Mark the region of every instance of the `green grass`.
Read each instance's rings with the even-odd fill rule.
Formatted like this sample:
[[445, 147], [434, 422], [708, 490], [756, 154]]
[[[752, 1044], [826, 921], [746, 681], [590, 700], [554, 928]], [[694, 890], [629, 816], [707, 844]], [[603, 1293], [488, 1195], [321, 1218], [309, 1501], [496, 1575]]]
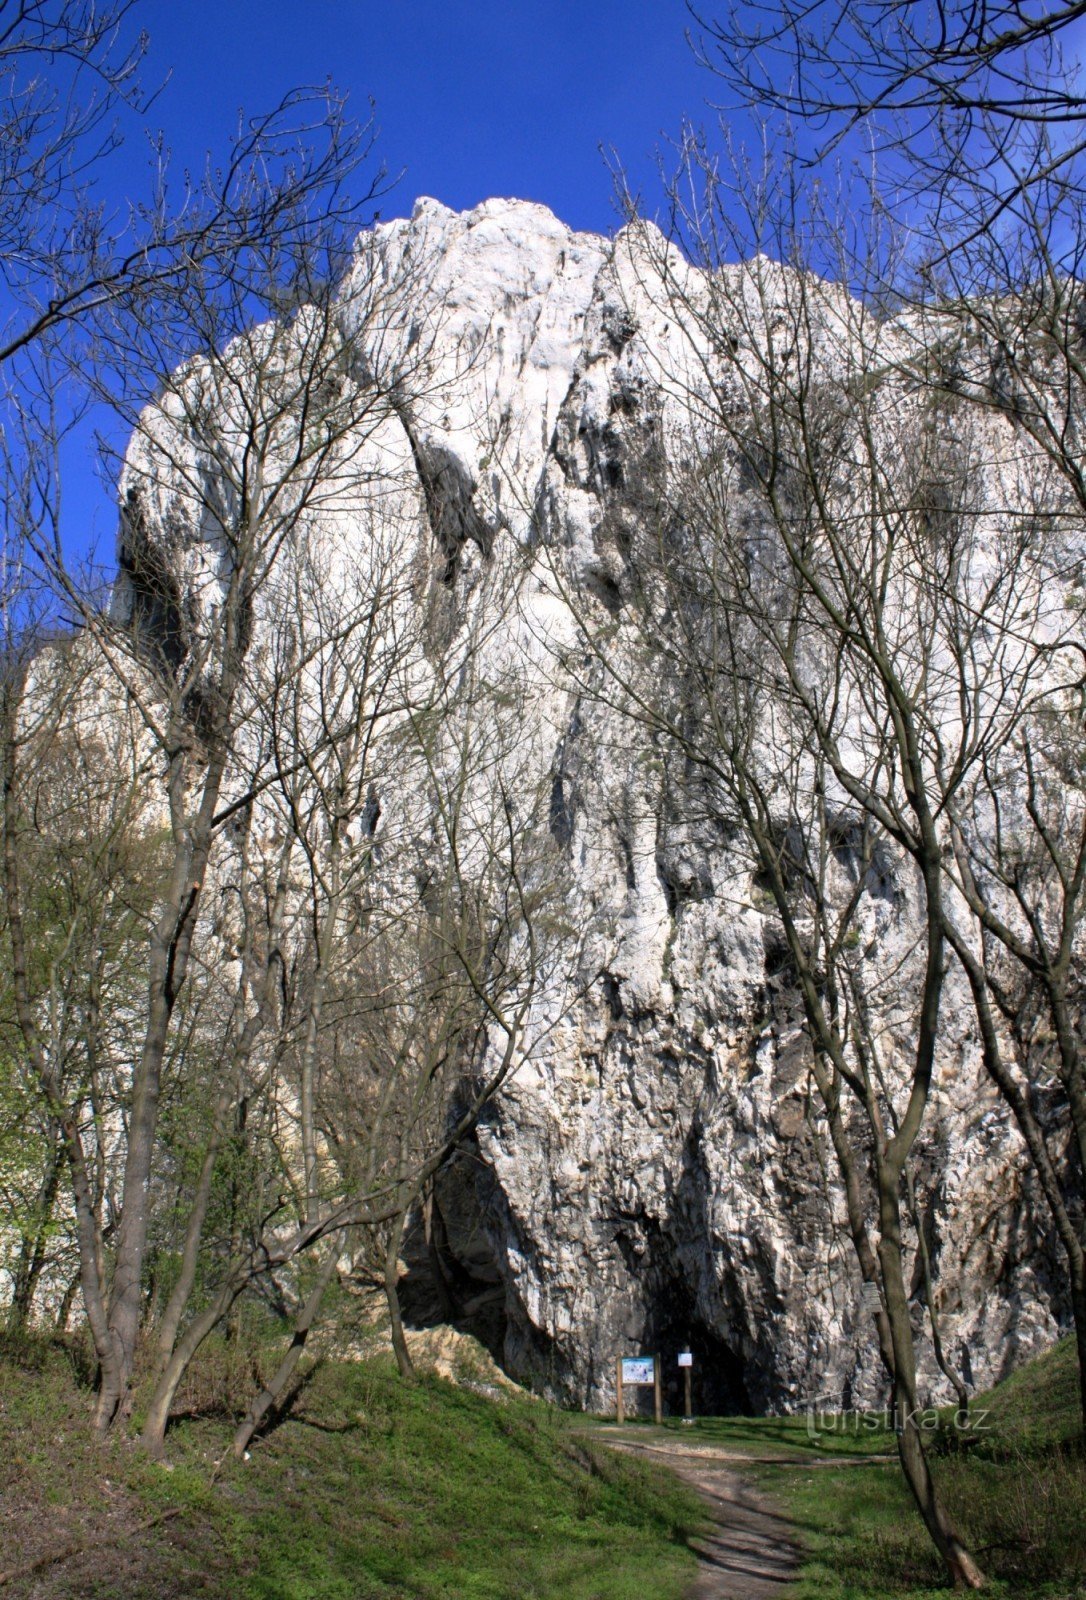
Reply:
[[[792, 1521], [808, 1553], [796, 1600], [933, 1600], [948, 1593], [942, 1567], [914, 1509], [896, 1464], [856, 1467], [821, 1467], [811, 1471], [760, 1468], [758, 1473]], [[986, 1593], [1039, 1600], [1043, 1596], [1075, 1596], [1086, 1593], [1086, 1482], [1081, 1461], [1025, 1457], [1004, 1463], [960, 1458], [935, 1463], [937, 1482], [951, 1512], [990, 1580]]]
[[[974, 1402], [977, 1430], [962, 1447], [952, 1407], [943, 1412], [932, 1441], [933, 1471], [947, 1504], [990, 1579], [989, 1595], [1024, 1600], [1086, 1596], [1086, 1458], [1081, 1451], [1078, 1375], [1074, 1341], [1068, 1338]], [[700, 1419], [690, 1428], [673, 1419], [664, 1424], [668, 1437], [683, 1436], [694, 1446], [711, 1445], [748, 1461], [743, 1475], [757, 1482], [787, 1516], [807, 1556], [794, 1600], [945, 1600], [948, 1592], [940, 1562], [916, 1512], [898, 1467], [894, 1434], [854, 1415], [834, 1418], [785, 1417]], [[650, 1424], [634, 1423], [648, 1440], [656, 1433]], [[869, 1457], [856, 1466], [834, 1458]]]
[[[422, 1600], [680, 1600], [695, 1572], [687, 1539], [701, 1524], [700, 1506], [671, 1476], [605, 1447], [610, 1428], [515, 1395], [499, 1402], [429, 1376], [405, 1387], [388, 1360], [321, 1364], [310, 1372], [288, 1415], [243, 1464], [232, 1461], [213, 1484], [210, 1470], [229, 1440], [230, 1372], [213, 1350], [192, 1388], [191, 1404], [220, 1412], [185, 1422], [168, 1436], [172, 1472], [156, 1467], [124, 1439], [95, 1444], [88, 1429], [89, 1393], [70, 1355], [54, 1346], [32, 1345], [0, 1357], [0, 1568], [67, 1545], [80, 1547], [72, 1557], [4, 1591], [25, 1600]], [[738, 1418], [667, 1424], [666, 1433], [748, 1459], [742, 1470], [776, 1500], [807, 1554], [794, 1600], [945, 1600], [949, 1590], [895, 1464], [877, 1460], [895, 1449], [892, 1434], [850, 1421], [809, 1430], [805, 1418]], [[935, 1457], [940, 1489], [989, 1576], [995, 1600], [1086, 1600], [1086, 1464], [1078, 1440], [1077, 1374], [1073, 1345], [1068, 1340], [977, 1401], [988, 1414], [974, 1444]], [[940, 1448], [953, 1445], [954, 1432], [944, 1427]]]
[[[103, 1600], [203, 1596], [234, 1600], [383, 1600], [447, 1596], [467, 1600], [677, 1600], [688, 1588], [695, 1565], [685, 1539], [703, 1520], [699, 1504], [673, 1478], [575, 1436], [566, 1417], [539, 1403], [516, 1396], [497, 1402], [428, 1376], [404, 1386], [388, 1360], [326, 1364], [313, 1371], [288, 1418], [253, 1450], [250, 1463], [232, 1463], [212, 1486], [209, 1467], [229, 1439], [226, 1419], [187, 1422], [171, 1432], [169, 1474], [120, 1439], [96, 1446], [87, 1428], [87, 1398], [63, 1355], [38, 1351], [34, 1358], [0, 1366], [0, 1569], [76, 1540], [107, 1539], [5, 1592], [42, 1600], [85, 1596]], [[161, 1512], [172, 1514], [151, 1529], [140, 1525]]]
[[1074, 1337], [1067, 1337], [1042, 1356], [1024, 1364], [978, 1402], [988, 1410], [985, 1429], [978, 1437], [986, 1453], [993, 1454], [1004, 1448], [1031, 1452], [1070, 1444], [1079, 1434], [1081, 1420], [1078, 1369]]
[[[1077, 1361], [1073, 1338], [1065, 1340], [974, 1401], [975, 1431], [963, 1437], [953, 1425], [953, 1408], [945, 1410], [932, 1442], [933, 1472], [950, 1511], [990, 1579], [989, 1594], [1027, 1599], [1086, 1596], [1086, 1458], [1082, 1453]], [[788, 1455], [795, 1464], [749, 1469], [789, 1515], [808, 1554], [796, 1600], [932, 1600], [947, 1593], [942, 1567], [916, 1513], [897, 1464], [803, 1465], [839, 1452], [896, 1453], [893, 1435], [881, 1429], [871, 1432], [849, 1417], [811, 1441], [804, 1418], [766, 1419], [705, 1424], [705, 1433], [748, 1453]]]
[[[771, 1417], [697, 1418], [691, 1426], [673, 1418], [666, 1419], [663, 1426], [665, 1434], [692, 1444], [717, 1446], [737, 1456], [763, 1457], [770, 1455], [799, 1462], [813, 1456], [838, 1455], [871, 1455], [896, 1452], [894, 1434], [882, 1426], [872, 1429], [863, 1419], [837, 1416], [813, 1419], [811, 1424], [802, 1416]], [[655, 1425], [646, 1421], [636, 1420], [623, 1426], [651, 1430]], [[601, 1439], [616, 1427], [613, 1423], [600, 1423], [598, 1427]]]

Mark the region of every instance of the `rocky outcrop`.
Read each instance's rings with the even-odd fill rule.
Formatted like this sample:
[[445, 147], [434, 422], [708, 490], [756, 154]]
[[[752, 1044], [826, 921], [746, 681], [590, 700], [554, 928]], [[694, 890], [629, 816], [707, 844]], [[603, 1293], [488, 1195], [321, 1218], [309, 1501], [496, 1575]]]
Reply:
[[[589, 1409], [612, 1405], [615, 1355], [659, 1349], [670, 1371], [683, 1343], [694, 1351], [698, 1404], [709, 1409], [796, 1408], [821, 1395], [852, 1404], [882, 1391], [827, 1142], [809, 1108], [807, 1043], [770, 908], [726, 819], [700, 806], [690, 778], [585, 689], [585, 672], [562, 674], [563, 653], [577, 649], [564, 584], [620, 624], [631, 575], [632, 532], [647, 513], [651, 456], [688, 393], [728, 377], [650, 287], [663, 255], [646, 256], [630, 232], [611, 240], [572, 233], [540, 206], [493, 200], [462, 216], [422, 200], [411, 218], [379, 227], [359, 241], [352, 283], [396, 286], [376, 344], [372, 321], [353, 330], [357, 376], [390, 394], [398, 420], [367, 443], [367, 458], [412, 464], [414, 492], [430, 533], [434, 579], [460, 601], [493, 610], [492, 649], [507, 652], [528, 687], [525, 733], [550, 771], [552, 833], [571, 863], [579, 917], [594, 930], [588, 968], [597, 975], [539, 1054], [523, 1066], [488, 1111], [473, 1145], [440, 1176], [432, 1211], [409, 1244], [405, 1304], [417, 1321], [454, 1320], [479, 1333], [515, 1378]], [[979, 1384], [1053, 1338], [1062, 1312], [1019, 1146], [984, 1078], [964, 996], [951, 989], [921, 1162], [926, 1231], [942, 1285], [943, 1341]], [[877, 937], [905, 963], [916, 936], [917, 894], [907, 872], [886, 862]], [[155, 542], [149, 506], [129, 510], [124, 558], [135, 583]], [[770, 320], [780, 268], [764, 261], [735, 271]], [[675, 254], [666, 257], [696, 305], [698, 276]], [[919, 1292], [914, 1306], [927, 1377], [935, 1376]], [[158, 548], [177, 542], [163, 515]], [[832, 362], [833, 316], [820, 332]]]

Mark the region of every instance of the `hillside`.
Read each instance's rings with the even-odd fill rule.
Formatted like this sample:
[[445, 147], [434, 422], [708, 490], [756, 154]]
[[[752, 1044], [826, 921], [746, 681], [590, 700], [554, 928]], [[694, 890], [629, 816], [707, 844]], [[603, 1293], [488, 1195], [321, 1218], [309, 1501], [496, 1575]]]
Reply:
[[[796, 1600], [936, 1600], [948, 1592], [944, 1575], [901, 1477], [894, 1436], [874, 1415], [825, 1413], [817, 1416], [704, 1418], [689, 1430], [674, 1420], [664, 1427], [598, 1425], [595, 1435], [684, 1474], [739, 1479], [764, 1491], [777, 1513], [780, 1539], [804, 1552], [792, 1596]], [[1086, 1593], [1086, 1474], [1082, 1452], [1074, 1340], [1065, 1339], [974, 1400], [975, 1436], [964, 1448], [957, 1443], [950, 1410], [931, 1420], [935, 1472], [951, 1513], [976, 1552], [988, 1580], [984, 1592], [1001, 1600], [1080, 1600]]]
[[[1086, 1467], [1082, 1454], [1074, 1339], [1067, 1339], [1025, 1364], [973, 1403], [978, 1426], [974, 1443], [958, 1448], [949, 1411], [943, 1414], [943, 1431], [933, 1447], [938, 1484], [952, 1515], [976, 1552], [989, 1581], [985, 1593], [1029, 1600], [1077, 1600], [1086, 1593]], [[946, 1592], [944, 1577], [900, 1476], [892, 1433], [831, 1433], [818, 1441], [818, 1451], [870, 1450], [885, 1460], [810, 1468], [814, 1452], [802, 1419], [746, 1421], [740, 1448], [755, 1456], [760, 1438], [773, 1438], [772, 1452], [795, 1454], [791, 1464], [750, 1469], [780, 1503], [808, 1551], [795, 1600], [932, 1600]], [[730, 1424], [723, 1422], [718, 1433], [726, 1440]]]
[[[282, 1425], [254, 1448], [249, 1463], [229, 1463], [212, 1484], [213, 1462], [229, 1437], [221, 1414], [190, 1417], [170, 1432], [170, 1473], [118, 1438], [99, 1446], [88, 1431], [89, 1398], [71, 1350], [31, 1345], [0, 1356], [0, 1569], [3, 1592], [21, 1600], [180, 1600], [389, 1600], [393, 1597], [548, 1600], [678, 1600], [694, 1568], [684, 1539], [700, 1520], [695, 1500], [664, 1473], [619, 1460], [604, 1448], [573, 1438], [563, 1415], [517, 1395], [497, 1402], [432, 1376], [406, 1387], [388, 1360], [317, 1365], [306, 1378]], [[203, 1374], [203, 1403], [222, 1402], [221, 1376], [209, 1362]], [[67, 1555], [13, 1580], [34, 1561]]]
[[[722, 1461], [766, 1490], [786, 1517], [781, 1526], [807, 1553], [796, 1591], [801, 1600], [922, 1600], [946, 1592], [893, 1458], [891, 1434], [839, 1429], [812, 1440], [804, 1418], [704, 1418], [691, 1433], [673, 1421], [661, 1436], [647, 1424], [624, 1431], [648, 1446], [649, 1463], [607, 1447], [622, 1434], [513, 1393], [497, 1400], [432, 1375], [405, 1386], [385, 1356], [357, 1363], [319, 1362], [305, 1376], [283, 1421], [255, 1447], [248, 1462], [213, 1469], [227, 1438], [232, 1368], [221, 1348], [206, 1359], [189, 1394], [192, 1413], [171, 1431], [168, 1473], [119, 1438], [97, 1445], [88, 1429], [89, 1396], [74, 1347], [31, 1344], [0, 1351], [0, 1588], [20, 1600], [369, 1600], [446, 1595], [480, 1600], [677, 1600], [688, 1592], [703, 1515], [694, 1495], [667, 1471], [667, 1440]], [[987, 1416], [977, 1447], [939, 1460], [939, 1477], [954, 1511], [983, 1551], [995, 1596], [1076, 1598], [1086, 1592], [1086, 1479], [1078, 1446], [1073, 1342], [1066, 1339], [975, 1401]], [[877, 1458], [856, 1465], [857, 1450]]]

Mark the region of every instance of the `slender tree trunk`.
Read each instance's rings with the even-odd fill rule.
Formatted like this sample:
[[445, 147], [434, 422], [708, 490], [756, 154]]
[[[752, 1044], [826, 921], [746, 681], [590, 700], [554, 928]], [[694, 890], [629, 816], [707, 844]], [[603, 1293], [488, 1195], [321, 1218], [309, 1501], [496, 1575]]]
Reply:
[[964, 1587], [975, 1590], [984, 1587], [985, 1577], [971, 1553], [962, 1541], [936, 1492], [924, 1450], [921, 1435], [912, 1417], [907, 1415], [902, 1421], [902, 1410], [909, 1404], [899, 1392], [897, 1400], [899, 1456], [905, 1477], [929, 1534], [937, 1548], [955, 1587]]
[[398, 1271], [399, 1253], [410, 1203], [401, 1210], [392, 1222], [384, 1256], [384, 1288], [390, 1316], [390, 1326], [392, 1346], [401, 1378], [412, 1380], [416, 1374], [407, 1344], [402, 1318], [398, 1289]]
[[911, 1170], [906, 1167], [905, 1180], [910, 1212], [916, 1230], [931, 1331], [933, 1350], [937, 1365], [954, 1390], [957, 1402], [956, 1422], [964, 1428], [968, 1422], [969, 1394], [965, 1382], [946, 1356], [942, 1340], [939, 1318], [936, 1306], [930, 1254], [923, 1218], [916, 1200], [915, 1185]]
[[302, 1356], [310, 1331], [317, 1318], [325, 1294], [335, 1274], [341, 1251], [340, 1243], [337, 1237], [332, 1242], [327, 1255], [319, 1270], [317, 1279], [295, 1320], [290, 1345], [274, 1375], [254, 1399], [244, 1419], [235, 1432], [232, 1447], [235, 1456], [241, 1457], [270, 1410], [280, 1403]]
[[15, 735], [16, 698], [5, 694], [0, 705], [2, 747], [0, 754], [4, 874], [8, 933], [12, 956], [12, 979], [19, 1027], [32, 1066], [57, 1123], [66, 1161], [71, 1175], [83, 1299], [103, 1382], [115, 1388], [121, 1379], [121, 1353], [109, 1327], [102, 1274], [100, 1270], [101, 1235], [88, 1176], [77, 1110], [65, 1103], [55, 1063], [51, 1060], [39, 1033], [30, 993], [17, 843], [19, 810], [16, 792]]
[[299, 1112], [305, 1188], [305, 1222], [315, 1221], [320, 1201], [315, 1109], [315, 1084], [321, 1021], [340, 908], [339, 876], [341, 843], [338, 825], [333, 828], [330, 850], [332, 887], [316, 941], [316, 968], [307, 1011], [306, 1026], [301, 1056]]
[[34, 1202], [34, 1223], [22, 1236], [18, 1258], [13, 1275], [13, 1288], [9, 1316], [9, 1331], [16, 1335], [25, 1332], [29, 1322], [35, 1294], [46, 1260], [49, 1225], [52, 1220], [63, 1156], [59, 1138], [51, 1151], [47, 1167]]
[[179, 1338], [155, 1388], [142, 1433], [143, 1446], [154, 1456], [161, 1456], [171, 1408], [178, 1387], [186, 1369], [199, 1347], [229, 1310], [248, 1278], [242, 1272], [230, 1272], [207, 1308], [191, 1320]]
[[69, 1282], [65, 1290], [58, 1308], [55, 1323], [56, 1334], [64, 1335], [67, 1331], [72, 1307], [80, 1286], [80, 1278], [77, 1272]]
[[976, 1589], [984, 1586], [984, 1575], [962, 1540], [937, 1493], [926, 1456], [920, 1430], [914, 1342], [904, 1275], [899, 1194], [900, 1173], [895, 1162], [879, 1161], [879, 1200], [881, 1233], [879, 1253], [887, 1311], [895, 1358], [895, 1426], [901, 1465], [918, 1510], [954, 1584]]
[[176, 1342], [179, 1328], [195, 1281], [204, 1224], [210, 1202], [212, 1182], [228, 1113], [233, 1097], [223, 1094], [216, 1107], [215, 1120], [200, 1172], [187, 1224], [178, 1276], [159, 1322], [156, 1334], [156, 1378], [164, 1371]]
[[1078, 1361], [1082, 1435], [1086, 1438], [1086, 1253], [1066, 1201], [1060, 1179], [1028, 1097], [1005, 1059], [992, 1010], [986, 973], [963, 937], [950, 925], [946, 934], [965, 972], [969, 982], [981, 1036], [982, 1054], [986, 1070], [1012, 1112], [1027, 1149], [1067, 1259]]
[[[247, 1020], [235, 1049], [230, 1076], [230, 1087], [223, 1090], [216, 1104], [212, 1127], [187, 1223], [179, 1274], [160, 1321], [156, 1339], [156, 1372], [160, 1374], [169, 1360], [195, 1280], [202, 1237], [211, 1195], [212, 1183], [230, 1112], [237, 1099], [237, 1091], [257, 1037], [264, 1024], [272, 964], [269, 962], [262, 990], [260, 1010]], [[232, 1241], [231, 1257], [237, 1252]]]
[[[1071, 1294], [1078, 1362], [1080, 1403], [1083, 1418], [1086, 1419], [1086, 1266], [1081, 1255], [1071, 1271]], [[1083, 1437], [1086, 1438], [1086, 1421], [1083, 1425]]]
[[[221, 1320], [227, 1316], [244, 1289], [257, 1275], [286, 1264], [321, 1238], [319, 1228], [299, 1229], [285, 1245], [267, 1234], [242, 1256], [233, 1258], [216, 1293], [207, 1307], [190, 1320], [181, 1333], [155, 1388], [142, 1436], [146, 1448], [153, 1454], [161, 1454], [167, 1424], [176, 1390], [193, 1356]], [[337, 1258], [332, 1254], [333, 1269]]]
[[102, 1282], [99, 1270], [100, 1233], [90, 1190], [81, 1138], [75, 1116], [69, 1112], [64, 1118], [62, 1126], [72, 1182], [79, 1245], [80, 1281], [85, 1309], [100, 1368], [100, 1387], [115, 1387], [121, 1383], [121, 1354], [110, 1332]]
[[[216, 1164], [224, 1140], [227, 1122], [255, 1044], [266, 1023], [268, 1008], [279, 963], [279, 942], [287, 893], [291, 846], [289, 841], [280, 854], [275, 891], [268, 926], [268, 952], [255, 994], [256, 1011], [245, 1020], [235, 1044], [228, 1081], [217, 1099], [210, 1134], [187, 1223], [179, 1273], [159, 1324], [156, 1340], [156, 1373], [160, 1375], [169, 1360], [194, 1283]], [[247, 990], [244, 976], [239, 990], [239, 1002], [244, 1003]], [[247, 951], [246, 966], [251, 962], [251, 939]]]
[[[198, 909], [212, 843], [212, 822], [225, 767], [226, 748], [221, 733], [212, 735], [212, 753], [207, 763], [196, 817], [187, 815], [183, 791], [186, 768], [179, 754], [170, 781], [176, 847], [169, 889], [151, 937], [147, 1022], [140, 1059], [134, 1071], [120, 1221], [117, 1229], [112, 1290], [109, 1305], [109, 1329], [118, 1354], [117, 1371], [108, 1383], [102, 1378], [95, 1426], [102, 1432], [127, 1411], [141, 1317], [142, 1275], [149, 1221], [150, 1179], [157, 1128], [162, 1069], [174, 1007], [187, 974]], [[174, 736], [179, 752], [186, 747], [188, 729], [178, 729]], [[225, 706], [233, 699], [223, 683], [219, 688]]]
[[1067, 1094], [1073, 1130], [1073, 1143], [1077, 1155], [1080, 1179], [1086, 1183], [1086, 1075], [1083, 1070], [1082, 1044], [1068, 1004], [1068, 979], [1064, 965], [1058, 971], [1050, 974], [1046, 987], [1060, 1054], [1060, 1076]]

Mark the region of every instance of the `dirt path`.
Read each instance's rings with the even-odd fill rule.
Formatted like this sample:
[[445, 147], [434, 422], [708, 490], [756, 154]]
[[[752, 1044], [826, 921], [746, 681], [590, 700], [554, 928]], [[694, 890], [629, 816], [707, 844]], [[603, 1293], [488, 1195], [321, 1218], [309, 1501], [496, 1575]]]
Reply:
[[797, 1574], [799, 1559], [788, 1521], [746, 1482], [732, 1464], [739, 1458], [703, 1444], [689, 1444], [671, 1437], [645, 1438], [641, 1430], [629, 1435], [612, 1430], [594, 1436], [610, 1446], [666, 1466], [704, 1498], [710, 1514], [711, 1526], [703, 1536], [690, 1542], [699, 1559], [699, 1574], [689, 1600], [786, 1600], [789, 1586]]

